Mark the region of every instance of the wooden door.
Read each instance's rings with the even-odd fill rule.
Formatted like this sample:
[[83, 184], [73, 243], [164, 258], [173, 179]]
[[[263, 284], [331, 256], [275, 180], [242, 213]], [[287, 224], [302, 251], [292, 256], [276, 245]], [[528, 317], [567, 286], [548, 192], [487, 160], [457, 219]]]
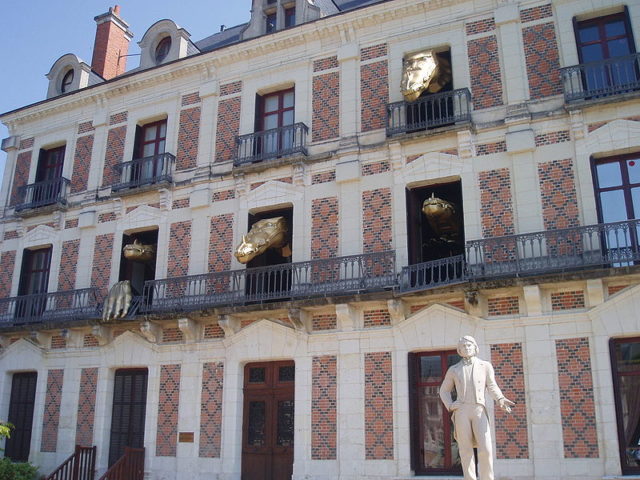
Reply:
[[244, 393], [243, 447], [242, 452], [242, 480], [291, 480], [293, 469], [294, 414], [294, 398], [295, 366], [291, 360], [281, 362], [259, 363], [248, 364], [245, 368]]
[[114, 388], [109, 456], [109, 466], [113, 465], [124, 453], [125, 447], [140, 448], [144, 447], [145, 420], [148, 373], [147, 369], [125, 369], [116, 371], [114, 383]]
[[5, 456], [11, 460], [23, 462], [28, 461], [30, 450], [31, 436], [32, 430], [37, 376], [37, 372], [26, 372], [24, 373], [14, 373], [12, 380], [12, 385], [8, 417], [8, 421], [16, 427], [11, 431], [11, 437], [6, 441]]

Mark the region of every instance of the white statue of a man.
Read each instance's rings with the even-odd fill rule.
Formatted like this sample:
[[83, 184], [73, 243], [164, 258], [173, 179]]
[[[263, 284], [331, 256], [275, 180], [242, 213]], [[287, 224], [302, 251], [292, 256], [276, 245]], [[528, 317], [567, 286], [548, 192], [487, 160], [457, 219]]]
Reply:
[[[452, 418], [455, 428], [455, 437], [457, 441], [465, 480], [477, 480], [473, 449], [477, 447], [480, 480], [494, 480], [493, 465], [493, 449], [489, 419], [485, 404], [485, 391], [487, 390], [500, 407], [507, 412], [511, 412], [511, 407], [515, 405], [512, 401], [506, 399], [497, 385], [495, 379], [494, 369], [490, 363], [477, 358], [478, 347], [474, 338], [470, 336], [465, 336], [459, 339], [457, 350], [462, 360], [448, 369], [440, 389], [440, 396], [447, 409], [452, 413]], [[454, 402], [450, 393], [455, 388], [457, 397]]]

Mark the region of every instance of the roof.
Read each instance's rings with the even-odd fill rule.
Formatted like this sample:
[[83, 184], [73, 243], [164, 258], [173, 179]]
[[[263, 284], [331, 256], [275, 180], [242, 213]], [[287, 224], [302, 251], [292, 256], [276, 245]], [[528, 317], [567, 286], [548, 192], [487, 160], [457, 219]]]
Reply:
[[226, 29], [220, 32], [214, 34], [199, 41], [194, 43], [201, 52], [206, 52], [240, 41], [241, 37], [241, 33], [247, 25], [246, 23]]

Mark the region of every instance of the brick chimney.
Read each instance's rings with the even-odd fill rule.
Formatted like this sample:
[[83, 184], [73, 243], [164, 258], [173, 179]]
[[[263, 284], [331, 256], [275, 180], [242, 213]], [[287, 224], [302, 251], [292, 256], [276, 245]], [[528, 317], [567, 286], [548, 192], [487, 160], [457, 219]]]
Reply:
[[92, 70], [101, 75], [104, 79], [108, 80], [124, 73], [126, 69], [126, 62], [129, 44], [130, 41], [133, 37], [133, 33], [129, 30], [129, 26], [125, 21], [120, 18], [120, 8], [117, 4], [114, 8], [109, 8], [108, 12], [94, 18], [97, 24], [92, 63]]

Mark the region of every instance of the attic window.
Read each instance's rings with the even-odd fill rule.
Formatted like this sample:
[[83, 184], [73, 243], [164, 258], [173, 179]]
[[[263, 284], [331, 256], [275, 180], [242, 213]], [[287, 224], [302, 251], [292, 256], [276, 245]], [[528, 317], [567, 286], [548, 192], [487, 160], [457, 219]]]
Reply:
[[172, 42], [171, 37], [167, 36], [161, 40], [156, 48], [155, 53], [155, 60], [158, 65], [163, 61], [164, 61], [168, 54], [170, 50]]
[[70, 69], [64, 76], [61, 83], [61, 93], [66, 93], [71, 90], [70, 89], [74, 79], [74, 69]]

